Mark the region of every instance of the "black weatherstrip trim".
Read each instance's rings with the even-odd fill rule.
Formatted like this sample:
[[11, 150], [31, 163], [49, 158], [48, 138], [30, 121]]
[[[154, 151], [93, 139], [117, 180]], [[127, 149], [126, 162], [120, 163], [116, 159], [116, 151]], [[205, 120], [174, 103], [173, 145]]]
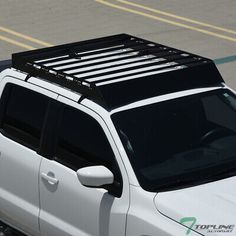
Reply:
[[51, 99], [49, 102], [47, 111], [42, 132], [40, 143], [40, 147], [39, 154], [43, 156], [48, 159], [52, 159], [56, 143], [56, 136], [60, 119], [62, 113], [63, 107], [58, 101]]

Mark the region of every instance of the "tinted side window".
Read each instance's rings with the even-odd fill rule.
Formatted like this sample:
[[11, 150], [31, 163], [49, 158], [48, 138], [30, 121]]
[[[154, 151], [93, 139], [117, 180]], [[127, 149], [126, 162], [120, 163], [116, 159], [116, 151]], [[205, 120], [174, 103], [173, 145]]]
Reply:
[[111, 169], [113, 166], [115, 157], [108, 141], [102, 129], [96, 121], [92, 118], [86, 114], [75, 109], [69, 107], [65, 107], [60, 125], [56, 150], [56, 160], [61, 163], [76, 171], [80, 168], [88, 166], [97, 165], [104, 165]]
[[7, 85], [3, 93], [4, 105], [4, 109], [2, 112], [1, 129], [3, 134], [16, 141], [22, 144], [35, 150], [39, 149], [40, 138], [43, 125], [49, 101], [49, 98], [43, 95], [33, 91], [20, 86], [14, 85]]
[[114, 176], [114, 181], [113, 185], [109, 186], [108, 190], [117, 197], [120, 197], [122, 193], [122, 179], [120, 171], [113, 152], [105, 134], [103, 130], [97, 122], [97, 121], [92, 118], [88, 115], [80, 111], [70, 107], [64, 107], [63, 115], [58, 129], [58, 138], [56, 147], [55, 160], [72, 169], [76, 171], [81, 168], [89, 166], [100, 165], [105, 166], [113, 172]]

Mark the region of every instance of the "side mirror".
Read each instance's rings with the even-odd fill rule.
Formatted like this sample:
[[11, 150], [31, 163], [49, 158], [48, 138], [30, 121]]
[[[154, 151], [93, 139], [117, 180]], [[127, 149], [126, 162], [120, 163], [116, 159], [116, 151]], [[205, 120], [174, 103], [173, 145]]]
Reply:
[[101, 186], [112, 184], [114, 181], [114, 176], [112, 172], [107, 168], [104, 166], [89, 166], [91, 167], [86, 167], [82, 168], [77, 171], [77, 175], [82, 185], [89, 187], [103, 187]]

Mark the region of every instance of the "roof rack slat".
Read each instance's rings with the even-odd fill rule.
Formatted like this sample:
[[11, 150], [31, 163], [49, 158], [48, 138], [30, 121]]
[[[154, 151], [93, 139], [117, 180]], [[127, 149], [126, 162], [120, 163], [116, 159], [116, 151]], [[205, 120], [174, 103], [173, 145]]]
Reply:
[[[146, 71], [154, 69], [159, 69], [164, 67], [175, 66], [178, 64], [175, 62], [168, 62], [170, 63], [154, 65], [150, 66], [147, 66], [137, 69], [130, 70], [119, 72], [112, 74], [107, 75], [88, 79], [85, 79], [85, 81], [90, 82], [96, 82], [101, 80], [114, 78], [120, 76], [124, 76], [129, 75], [135, 73]], [[76, 76], [74, 77], [80, 78], [80, 75]]]
[[63, 73], [67, 73], [71, 74], [85, 71], [98, 70], [96, 69], [106, 68], [114, 66], [119, 65], [136, 62], [145, 60], [153, 58], [155, 58], [155, 56], [150, 54], [150, 55], [138, 57], [135, 57], [121, 58], [121, 60], [112, 60], [112, 63], [109, 59], [109, 62], [101, 63], [96, 63], [91, 65], [85, 66], [81, 65], [83, 66], [77, 67], [72, 69], [65, 67], [60, 68], [54, 67], [55, 70], [59, 70], [65, 72]]
[[134, 50], [130, 48], [126, 48], [128, 49], [118, 49], [113, 51], [97, 54], [92, 55], [88, 56], [85, 56], [87, 55], [80, 57], [78, 54], [78, 57], [73, 58], [68, 56], [68, 58], [56, 61], [57, 62], [50, 62], [42, 65], [47, 66], [56, 66], [67, 63], [70, 63], [74, 61], [78, 61], [78, 62], [87, 60], [92, 59], [94, 59], [100, 57], [104, 57], [111, 56], [115, 54], [119, 54], [131, 52]]
[[[153, 56], [157, 58], [158, 58], [169, 55], [175, 54], [177, 52], [171, 51], [164, 52], [159, 50], [157, 51], [155, 51], [151, 52], [147, 51], [140, 53], [139, 51], [135, 51], [131, 53], [128, 53], [126, 59], [143, 58], [141, 57], [149, 56]], [[104, 58], [96, 60], [94, 60], [87, 62], [89, 63], [82, 61], [84, 62], [77, 63], [76, 66], [73, 66], [73, 65], [68, 68], [69, 67], [59, 67], [59, 71], [60, 70], [61, 70], [65, 72], [72, 70], [80, 69], [81, 68], [86, 67], [86, 65], [92, 66], [99, 65], [100, 65]], [[114, 63], [119, 63], [120, 60], [123, 60], [123, 54], [118, 54], [118, 55], [111, 58], [110, 58], [109, 62]], [[57, 70], [58, 68], [58, 67], [53, 67]]]
[[163, 69], [161, 69], [149, 71], [145, 73], [141, 73], [125, 77], [115, 78], [117, 79], [111, 80], [104, 80], [106, 81], [96, 83], [96, 86], [101, 86], [105, 85], [112, 84], [129, 80], [137, 79], [150, 76], [159, 74], [172, 71], [186, 68], [186, 66], [175, 66], [175, 67]]
[[[48, 63], [55, 63], [62, 60], [67, 59], [74, 58], [70, 55], [72, 54], [64, 54], [66, 55], [59, 56], [57, 57], [47, 58], [35, 61], [35, 63], [40, 63], [45, 64], [45, 62]], [[73, 56], [80, 56], [93, 53], [94, 52], [98, 52], [105, 51], [109, 49], [119, 48], [123, 48], [125, 46], [123, 45], [118, 45], [116, 46], [105, 48], [98, 49], [84, 52], [78, 53], [77, 53]]]
[[[140, 73], [140, 71], [138, 70], [133, 70], [133, 73], [127, 74], [129, 75], [124, 75], [124, 73], [119, 72], [121, 73], [116, 74], [116, 76], [111, 79], [107, 78], [107, 76], [103, 76], [95, 78], [98, 80], [94, 81], [89, 81], [91, 82], [95, 82], [96, 86], [99, 83], [106, 83], [106, 82], [110, 84], [114, 82], [114, 84], [116, 80], [118, 81], [121, 79], [125, 81], [126, 80], [130, 80], [128, 79], [132, 76], [137, 76], [137, 78], [141, 78], [143, 76], [140, 76], [140, 75], [148, 73], [152, 73], [159, 74], [158, 71], [163, 71], [162, 66], [160, 69], [159, 67], [155, 68], [151, 67], [141, 71], [147, 71], [144, 73]], [[175, 68], [175, 70], [179, 69], [188, 68], [193, 66], [200, 65], [206, 62], [204, 59], [196, 60], [188, 60], [183, 59], [177, 63], [176, 61], [175, 64], [171, 64], [174, 62], [167, 62], [164, 71], [169, 70], [169, 68]]]
[[[34, 62], [40, 63], [46, 61], [56, 62], [57, 61], [64, 57], [70, 57], [75, 53], [78, 55], [86, 55], [99, 53], [101, 51], [110, 51], [115, 48], [119, 48], [124, 49], [130, 47], [136, 47], [146, 43], [148, 42], [140, 41], [137, 44], [137, 39], [135, 42], [135, 38], [127, 36], [126, 34], [126, 40], [122, 40], [121, 44], [119, 45], [113, 43], [118, 42], [122, 39], [112, 41], [112, 40], [106, 42], [106, 40], [103, 42], [94, 43], [85, 45], [85, 48], [84, 47], [76, 47], [73, 42], [73, 44], [69, 44], [71, 45], [71, 47], [69, 51], [59, 51], [57, 52], [60, 56], [49, 58], [45, 58]], [[154, 45], [148, 47], [159, 46], [159, 44], [158, 44]], [[120, 35], [125, 37], [125, 34]], [[67, 45], [63, 45], [59, 47], [62, 47]], [[56, 46], [52, 48], [56, 48], [59, 46]], [[119, 36], [118, 34], [117, 36], [113, 36], [115, 37]], [[66, 54], [66, 53], [70, 53], [71, 54]], [[86, 50], [84, 49], [86, 48], [88, 49]], [[49, 55], [51, 54], [47, 54], [47, 56]], [[82, 44], [83, 42], [79, 43]], [[108, 47], [106, 46], [111, 45]], [[89, 39], [88, 42], [90, 41]]]
[[[109, 74], [113, 72], [125, 69], [125, 70], [134, 68], [135, 67], [145, 67], [151, 64], [157, 63], [165, 61], [165, 59], [163, 58], [151, 58], [151, 59], [138, 62], [131, 63], [129, 64], [121, 65], [110, 67], [107, 69], [103, 69], [95, 70], [91, 72], [79, 73], [75, 71], [75, 73], [78, 73], [74, 76], [77, 76], [78, 74], [79, 78], [80, 78], [92, 76], [99, 76], [100, 74], [109, 73]], [[68, 74], [70, 75], [67, 70], [66, 74]]]
[[[168, 60], [164, 58], [159, 58], [152, 60], [151, 60], [146, 63], [147, 65], [144, 63], [138, 65], [134, 65], [133, 67], [128, 66], [120, 67], [111, 67], [110, 70], [106, 71], [106, 70], [95, 71], [92, 73], [72, 74], [68, 74], [91, 82], [97, 81], [99, 77], [100, 78], [107, 77], [111, 79], [112, 77], [116, 77], [120, 72], [123, 76], [124, 75], [127, 73], [135, 72], [137, 70], [145, 70], [150, 66], [156, 66], [161, 65], [160, 64], [164, 66], [169, 65], [168, 63], [171, 63], [172, 66], [174, 62], [176, 64], [182, 63], [183, 60], [185, 63], [194, 61], [199, 59], [185, 57], [181, 57], [177, 58], [176, 56], [175, 60]], [[95, 77], [94, 75], [96, 74], [96, 78], [93, 77]], [[114, 73], [111, 72], [115, 71], [114, 72]]]
[[[120, 59], [132, 57], [137, 55], [139, 53], [137, 52], [133, 52], [133, 51], [125, 54], [121, 54], [114, 56], [103, 57], [99, 59], [87, 60], [80, 62], [82, 61], [77, 60], [76, 63], [77, 67], [71, 66], [71, 68], [79, 68], [88, 66], [102, 63], [103, 62], [118, 60]], [[53, 66], [50, 67], [56, 70], [61, 70], [57, 68], [59, 67], [57, 66], [53, 67]], [[68, 70], [70, 69], [69, 67]], [[73, 65], [75, 65], [74, 63]]]
[[[155, 47], [150, 48], [145, 45], [142, 44], [141, 46], [139, 45], [134, 46], [134, 44], [131, 48], [130, 46], [128, 51], [122, 51], [114, 54], [113, 56], [118, 58], [124, 54], [130, 53], [129, 52], [129, 50], [134, 53], [134, 55], [140, 54], [141, 55], [149, 54], [152, 53], [156, 52], [157, 53], [163, 52], [163, 53], [168, 49], [166, 48], [161, 46]], [[71, 60], [67, 62], [59, 62], [58, 60], [55, 62], [58, 62], [60, 67], [63, 66], [71, 66], [71, 67], [75, 66], [75, 67], [80, 65], [80, 63], [88, 62], [89, 63], [90, 59], [94, 64], [93, 58], [87, 59], [89, 58], [82, 57], [84, 58], [78, 58], [81, 60]], [[98, 60], [109, 58], [106, 56], [101, 56], [97, 57], [97, 61]], [[58, 63], [55, 63], [55, 64], [56, 65]], [[123, 48], [126, 49], [128, 48]], [[113, 59], [112, 57], [111, 60]]]
[[96, 62], [93, 66], [88, 67], [82, 66], [71, 69], [66, 70], [62, 70], [62, 72], [67, 74], [74, 75], [79, 75], [80, 72], [94, 72], [99, 71], [97, 70], [101, 68], [105, 69], [109, 69], [113, 70], [114, 67], [118, 65], [121, 66], [122, 64], [125, 68], [125, 66], [129, 66], [134, 61], [148, 61], [152, 60], [153, 63], [157, 63], [159, 61], [163, 61], [165, 60], [167, 62], [184, 58], [188, 57], [187, 56], [183, 56], [179, 53], [174, 51], [167, 51], [167, 52], [149, 54], [145, 55], [146, 54], [140, 55], [135, 55], [131, 57], [126, 60], [113, 60], [115, 61], [109, 64], [108, 63], [100, 64], [102, 63], [97, 64]]

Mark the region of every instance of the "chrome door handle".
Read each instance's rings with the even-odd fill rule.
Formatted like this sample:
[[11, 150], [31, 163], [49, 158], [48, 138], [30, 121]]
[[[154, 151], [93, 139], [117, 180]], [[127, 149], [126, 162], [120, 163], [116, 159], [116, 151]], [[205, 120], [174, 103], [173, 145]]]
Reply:
[[49, 184], [53, 185], [57, 185], [59, 182], [59, 180], [45, 173], [41, 173], [41, 178], [47, 181]]

